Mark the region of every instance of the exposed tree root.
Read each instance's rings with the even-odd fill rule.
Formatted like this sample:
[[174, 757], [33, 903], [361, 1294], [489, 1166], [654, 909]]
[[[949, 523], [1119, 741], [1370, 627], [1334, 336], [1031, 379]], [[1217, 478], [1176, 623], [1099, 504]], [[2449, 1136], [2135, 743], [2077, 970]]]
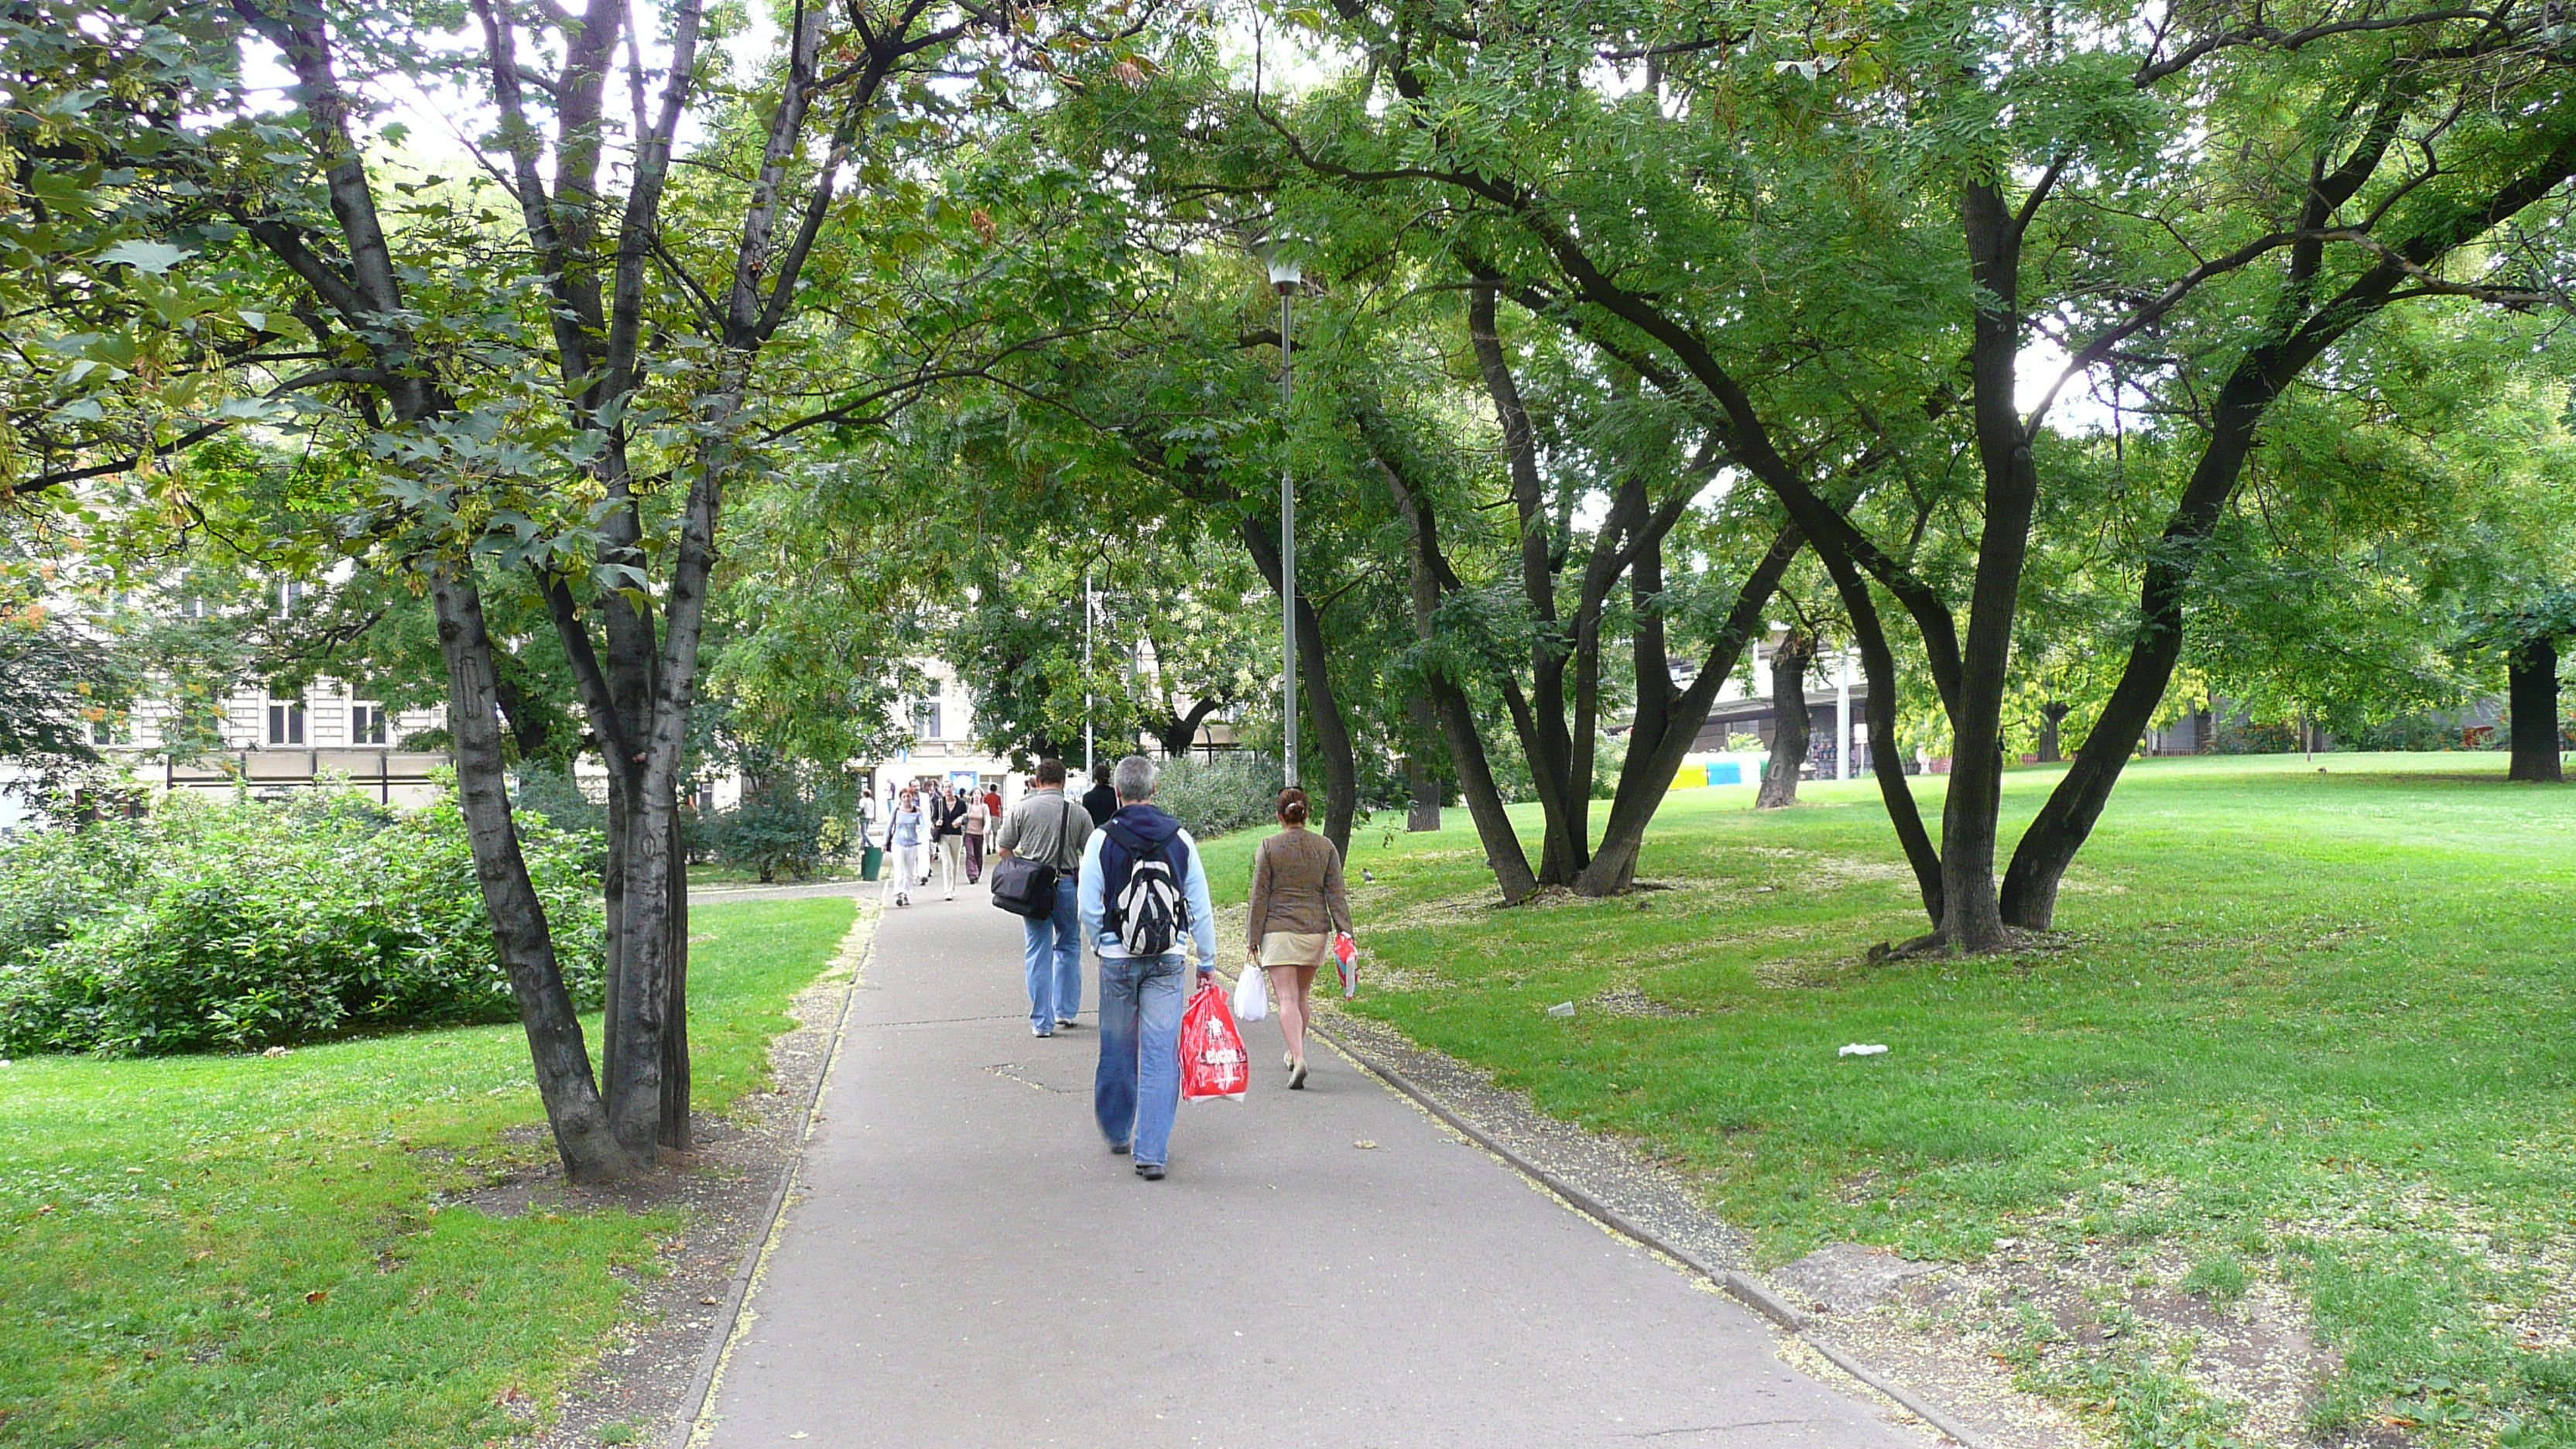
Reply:
[[1898, 943], [1879, 942], [1868, 949], [1864, 960], [1871, 963], [1937, 958], [2056, 953], [2072, 949], [2080, 939], [2071, 933], [2051, 930], [2045, 931], [2006, 926], [2001, 940], [1988, 950], [1971, 952], [1946, 942], [1936, 933], [1929, 933]]

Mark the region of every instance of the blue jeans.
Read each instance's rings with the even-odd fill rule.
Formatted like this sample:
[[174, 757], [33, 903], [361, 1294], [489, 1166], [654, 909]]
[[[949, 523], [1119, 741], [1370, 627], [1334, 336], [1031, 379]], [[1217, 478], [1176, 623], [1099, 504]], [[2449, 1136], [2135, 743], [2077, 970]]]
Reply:
[[1111, 1143], [1132, 1142], [1136, 1164], [1164, 1164], [1180, 1090], [1179, 1033], [1184, 1008], [1186, 956], [1174, 953], [1158, 957], [1102, 957], [1099, 1013], [1100, 1057], [1095, 1080], [1095, 1112], [1102, 1131]]
[[1058, 1021], [1070, 1021], [1077, 1015], [1082, 992], [1081, 940], [1077, 906], [1077, 883], [1069, 873], [1058, 877], [1054, 909], [1049, 917], [1025, 917], [1024, 968], [1034, 1030], [1051, 1034]]

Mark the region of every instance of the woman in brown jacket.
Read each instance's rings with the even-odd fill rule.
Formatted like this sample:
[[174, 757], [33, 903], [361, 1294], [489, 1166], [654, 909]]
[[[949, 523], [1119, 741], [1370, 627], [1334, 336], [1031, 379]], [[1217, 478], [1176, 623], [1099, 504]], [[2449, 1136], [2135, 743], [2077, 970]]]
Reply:
[[1340, 854], [1329, 840], [1307, 828], [1309, 804], [1305, 791], [1292, 787], [1280, 794], [1275, 812], [1283, 829], [1263, 841], [1257, 851], [1249, 914], [1250, 963], [1267, 970], [1286, 1047], [1290, 1089], [1302, 1089], [1306, 1078], [1305, 1029], [1312, 1016], [1311, 988], [1318, 969], [1329, 959], [1333, 932], [1351, 930]]

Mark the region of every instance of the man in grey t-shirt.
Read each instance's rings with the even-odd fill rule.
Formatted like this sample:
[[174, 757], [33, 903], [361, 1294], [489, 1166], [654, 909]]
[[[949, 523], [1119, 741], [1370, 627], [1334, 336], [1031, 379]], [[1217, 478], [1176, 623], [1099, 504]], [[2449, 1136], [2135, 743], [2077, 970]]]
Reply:
[[1024, 917], [1024, 962], [1034, 1036], [1043, 1038], [1074, 1025], [1082, 990], [1080, 925], [1077, 910], [1077, 873], [1093, 824], [1083, 806], [1067, 798], [1062, 761], [1047, 758], [1039, 763], [1035, 786], [1004, 819], [994, 841], [997, 860], [1015, 855], [1054, 866], [1058, 872], [1055, 907], [1048, 917]]

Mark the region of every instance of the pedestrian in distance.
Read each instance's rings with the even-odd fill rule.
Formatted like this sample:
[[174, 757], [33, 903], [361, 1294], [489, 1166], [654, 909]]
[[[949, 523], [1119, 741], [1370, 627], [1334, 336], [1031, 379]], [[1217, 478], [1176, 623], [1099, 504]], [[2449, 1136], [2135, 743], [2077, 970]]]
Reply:
[[933, 846], [944, 885], [945, 899], [954, 900], [957, 881], [961, 872], [963, 827], [966, 807], [960, 792], [951, 784], [941, 789], [932, 799]]
[[928, 829], [916, 791], [906, 788], [889, 813], [886, 840], [886, 846], [893, 869], [885, 873], [883, 893], [891, 895], [894, 905], [909, 905], [910, 891], [920, 867], [920, 858]]
[[1094, 1089], [1096, 1118], [1114, 1153], [1132, 1153], [1136, 1174], [1149, 1181], [1163, 1179], [1180, 1091], [1180, 1031], [1184, 1008], [1183, 974], [1194, 946], [1199, 984], [1205, 985], [1213, 972], [1216, 940], [1207, 876], [1194, 840], [1173, 816], [1150, 804], [1159, 770], [1150, 759], [1133, 754], [1118, 761], [1111, 776], [1120, 809], [1090, 838], [1082, 859], [1079, 889], [1083, 933], [1100, 957], [1100, 1054]]
[[970, 885], [978, 883], [982, 874], [985, 843], [992, 817], [985, 794], [980, 790], [968, 792], [963, 827], [966, 878]]
[[1274, 810], [1281, 828], [1257, 848], [1249, 907], [1247, 969], [1265, 969], [1276, 1002], [1291, 1090], [1303, 1089], [1307, 1076], [1305, 1037], [1313, 1013], [1311, 988], [1317, 973], [1330, 957], [1333, 933], [1351, 930], [1341, 856], [1330, 840], [1307, 827], [1310, 805], [1306, 791], [1291, 786], [1280, 793]]
[[1054, 909], [1045, 916], [1024, 917], [1024, 967], [1033, 1035], [1042, 1039], [1075, 1025], [1082, 992], [1082, 945], [1076, 877], [1093, 827], [1087, 814], [1066, 796], [1064, 767], [1059, 760], [1042, 760], [1029, 790], [1003, 821], [994, 839], [997, 859], [1018, 856], [1052, 867], [1057, 872]]
[[1120, 806], [1111, 781], [1113, 768], [1107, 764], [1095, 765], [1091, 773], [1092, 785], [1082, 798], [1082, 805], [1089, 814], [1095, 827], [1104, 825]]

